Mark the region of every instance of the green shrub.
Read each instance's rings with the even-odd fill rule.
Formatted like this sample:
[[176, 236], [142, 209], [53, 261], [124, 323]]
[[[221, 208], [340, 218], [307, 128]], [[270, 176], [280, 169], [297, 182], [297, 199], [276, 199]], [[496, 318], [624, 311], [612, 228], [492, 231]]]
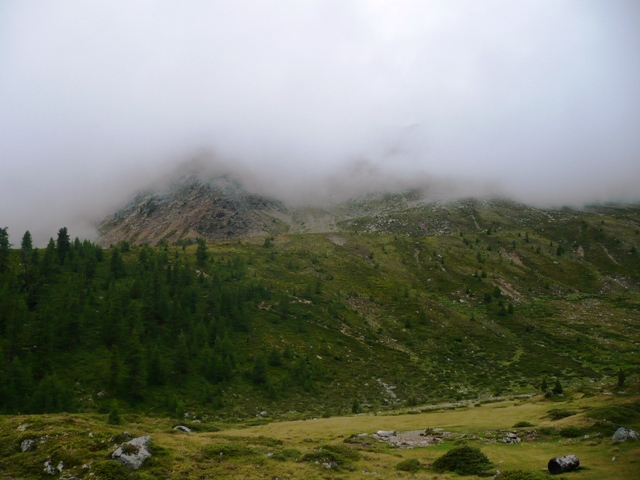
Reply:
[[540, 427], [538, 430], [540, 434], [547, 435], [555, 435], [557, 432], [555, 428], [551, 427]]
[[488, 458], [478, 448], [467, 446], [461, 446], [452, 449], [439, 458], [433, 463], [433, 469], [442, 474], [445, 471], [449, 471], [464, 475], [479, 475], [489, 469], [492, 465]]
[[235, 458], [245, 456], [255, 455], [256, 451], [248, 446], [236, 443], [218, 443], [205, 446], [203, 449], [204, 456], [212, 459], [223, 458]]
[[395, 467], [396, 470], [409, 472], [414, 473], [421, 469], [423, 467], [418, 460], [414, 458], [410, 458], [398, 463]]
[[281, 451], [273, 454], [271, 457], [273, 460], [282, 461], [282, 462], [290, 460], [296, 460], [302, 456], [301, 452], [296, 449], [284, 449]]
[[129, 470], [119, 462], [112, 460], [108, 460], [108, 461], [97, 464], [93, 466], [92, 471], [96, 477], [102, 480], [125, 480], [131, 477]]
[[119, 413], [119, 409], [116, 400], [113, 400], [109, 412], [107, 423], [111, 425], [118, 425], [122, 423], [122, 420]]
[[558, 420], [572, 416], [576, 414], [578, 412], [572, 410], [557, 408], [556, 408], [549, 410], [547, 413], [551, 420]]
[[573, 426], [567, 426], [569, 427], [562, 428], [559, 432], [560, 435], [567, 438], [574, 438], [582, 436], [586, 433], [581, 429], [577, 427]]
[[302, 458], [302, 461], [310, 463], [318, 463], [323, 464], [329, 468], [338, 469], [347, 466], [353, 461], [358, 461], [361, 457], [359, 452], [351, 448], [344, 445], [325, 445], [313, 452], [305, 454]]
[[521, 428], [532, 427], [535, 426], [531, 423], [527, 421], [520, 421], [513, 426], [513, 428]]
[[345, 445], [325, 445], [323, 448], [336, 454], [350, 461], [357, 461], [361, 459], [361, 455], [358, 451]]
[[337, 469], [345, 465], [343, 459], [331, 452], [327, 450], [320, 448], [319, 450], [305, 454], [302, 458], [302, 462], [312, 463], [316, 463], [323, 464], [329, 468]]
[[633, 402], [635, 403], [603, 406], [594, 408], [586, 413], [586, 416], [598, 420], [606, 420], [618, 424], [626, 424], [640, 418], [640, 402]]

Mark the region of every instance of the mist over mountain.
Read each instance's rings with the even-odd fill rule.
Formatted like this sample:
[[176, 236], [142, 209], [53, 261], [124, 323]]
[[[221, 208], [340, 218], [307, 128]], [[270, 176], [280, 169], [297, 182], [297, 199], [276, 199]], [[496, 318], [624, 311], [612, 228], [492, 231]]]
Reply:
[[[499, 190], [495, 186], [418, 176], [411, 178], [383, 174], [381, 170], [365, 162], [358, 162], [345, 169], [340, 176], [335, 175], [318, 178], [314, 183], [302, 178], [289, 187], [282, 179], [254, 176], [250, 170], [244, 175], [205, 156], [201, 156], [186, 163], [130, 197], [126, 203], [113, 210], [96, 224], [99, 234], [98, 243], [105, 247], [125, 242], [133, 244], [159, 244], [194, 243], [201, 238], [208, 241], [287, 234], [329, 233], [333, 232], [401, 234], [416, 237], [450, 235], [471, 231], [481, 232], [488, 228], [536, 228], [549, 222], [561, 222], [608, 210], [601, 205], [559, 208], [520, 203], [496, 194]], [[625, 206], [619, 203], [615, 206], [625, 212]], [[483, 217], [487, 217], [482, 225], [477, 222]]]
[[292, 203], [319, 203], [350, 198], [368, 191], [397, 191], [425, 181], [442, 197], [501, 195], [522, 202], [548, 206], [599, 201], [638, 200], [640, 140], [636, 132], [640, 119], [640, 10], [634, 2], [589, 3], [565, 0], [515, 4], [506, 1], [468, 2], [282, 2], [201, 3], [177, 5], [114, 1], [100, 6], [63, 2], [44, 5], [30, 1], [0, 4], [0, 91], [0, 225], [9, 227], [13, 244], [29, 228], [37, 244], [44, 244], [55, 229], [64, 224], [80, 236], [95, 237], [94, 223], [124, 204], [143, 189], [200, 152], [208, 152], [251, 191]]

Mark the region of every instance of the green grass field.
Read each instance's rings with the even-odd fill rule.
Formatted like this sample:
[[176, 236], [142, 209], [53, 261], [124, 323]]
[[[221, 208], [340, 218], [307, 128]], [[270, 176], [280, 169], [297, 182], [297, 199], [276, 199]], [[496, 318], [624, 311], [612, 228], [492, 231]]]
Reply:
[[[125, 414], [125, 424], [118, 426], [106, 425], [106, 415], [74, 414], [3, 417], [0, 421], [2, 452], [0, 467], [4, 478], [46, 478], [42, 473], [44, 462], [50, 458], [56, 466], [61, 460], [65, 466], [64, 475], [86, 478], [107, 478], [108, 455], [124, 440], [123, 430], [134, 436], [151, 435], [153, 457], [139, 470], [131, 474], [131, 478], [229, 478], [332, 479], [397, 478], [454, 479], [458, 474], [433, 472], [430, 466], [437, 458], [457, 445], [465, 444], [480, 448], [492, 463], [490, 473], [518, 470], [545, 473], [547, 463], [552, 457], [574, 454], [580, 458], [581, 468], [562, 477], [585, 480], [611, 478], [635, 480], [640, 472], [640, 442], [613, 443], [610, 438], [611, 427], [587, 416], [596, 407], [617, 405], [637, 401], [640, 397], [622, 399], [603, 396], [585, 398], [582, 394], [570, 394], [558, 403], [540, 397], [506, 400], [484, 404], [438, 405], [427, 411], [401, 411], [378, 415], [364, 414], [352, 416], [289, 421], [232, 424], [186, 421], [197, 432], [185, 433], [172, 430], [178, 421]], [[423, 430], [427, 428], [450, 432], [450, 436], [437, 445], [411, 448], [394, 447], [369, 436], [379, 430]], [[337, 466], [330, 468], [314, 463], [308, 456], [329, 451], [337, 461]], [[422, 467], [417, 473], [396, 472], [396, 465], [409, 458], [417, 459]], [[555, 407], [577, 413], [561, 420], [552, 420], [547, 413]], [[515, 432], [524, 439], [518, 445], [504, 444], [501, 440], [507, 431]], [[35, 450], [23, 453], [18, 446], [26, 438], [37, 440]], [[575, 439], [561, 435], [569, 425], [581, 429], [581, 435]], [[529, 421], [531, 427], [513, 428], [515, 423]], [[128, 475], [127, 471], [119, 470], [118, 475]], [[640, 424], [638, 415], [632, 424]]]

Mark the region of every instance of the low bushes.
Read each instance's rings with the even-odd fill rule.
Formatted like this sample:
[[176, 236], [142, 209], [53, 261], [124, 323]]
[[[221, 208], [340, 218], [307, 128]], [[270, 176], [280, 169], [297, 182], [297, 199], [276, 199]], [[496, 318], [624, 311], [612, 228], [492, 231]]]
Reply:
[[552, 420], [559, 420], [577, 414], [577, 412], [572, 410], [557, 408], [553, 408], [555, 409], [552, 409], [547, 412], [548, 416]]
[[400, 471], [404, 471], [414, 473], [421, 469], [423, 467], [418, 460], [414, 458], [410, 458], [403, 461], [399, 463], [395, 466], [396, 470]]
[[479, 475], [489, 469], [492, 465], [488, 458], [477, 448], [468, 446], [461, 446], [452, 449], [434, 462], [433, 468], [441, 474], [445, 471], [449, 471], [464, 475]]

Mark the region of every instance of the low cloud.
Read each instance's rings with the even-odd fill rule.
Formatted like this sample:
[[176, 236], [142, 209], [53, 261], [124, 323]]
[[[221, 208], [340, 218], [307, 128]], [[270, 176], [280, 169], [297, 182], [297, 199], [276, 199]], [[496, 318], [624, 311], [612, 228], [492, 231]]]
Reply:
[[297, 203], [335, 201], [368, 191], [426, 184], [434, 196], [502, 195], [538, 205], [580, 204], [594, 201], [639, 199], [640, 169], [640, 56], [640, 7], [633, 2], [536, 1], [403, 1], [375, 2], [130, 2], [4, 2], [0, 4], [0, 143], [0, 225], [9, 227], [14, 244], [27, 228], [41, 245], [65, 224], [74, 236], [96, 236], [92, 224], [141, 189], [184, 168], [185, 159], [206, 157], [213, 168], [237, 175], [251, 188]]

